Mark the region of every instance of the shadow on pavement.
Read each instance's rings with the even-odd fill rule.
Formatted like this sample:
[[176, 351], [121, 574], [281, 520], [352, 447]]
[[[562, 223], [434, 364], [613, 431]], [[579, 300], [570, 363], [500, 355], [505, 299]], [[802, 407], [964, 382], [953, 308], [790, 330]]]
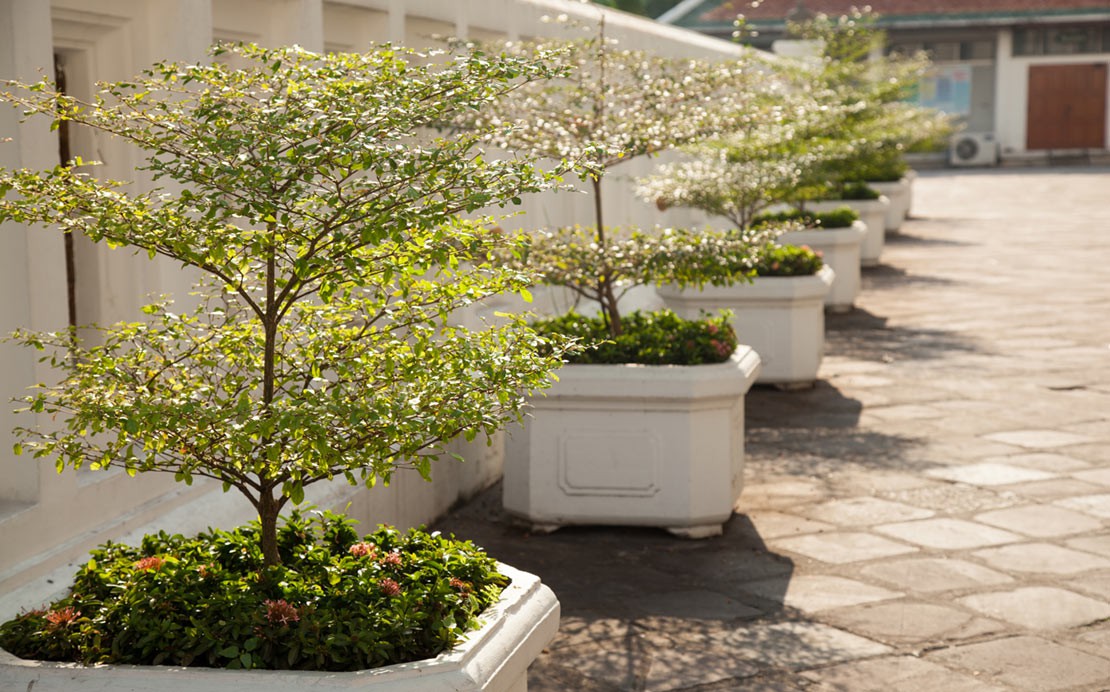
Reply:
[[[973, 341], [954, 332], [938, 329], [909, 328], [889, 325], [888, 319], [857, 308], [847, 313], [826, 315], [825, 356], [838, 356], [851, 359], [888, 362], [895, 360], [922, 360], [942, 358], [954, 352], [974, 352], [979, 350]], [[904, 284], [906, 279], [898, 279], [899, 284]]]

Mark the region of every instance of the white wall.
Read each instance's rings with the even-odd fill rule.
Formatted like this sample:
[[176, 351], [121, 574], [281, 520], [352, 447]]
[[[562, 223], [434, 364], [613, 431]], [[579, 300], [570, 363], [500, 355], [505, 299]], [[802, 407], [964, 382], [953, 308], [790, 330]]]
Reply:
[[[564, 13], [595, 22], [603, 9], [564, 0], [119, 0], [0, 0], [0, 76], [34, 81], [51, 72], [52, 50], [61, 51], [70, 69], [69, 88], [75, 93], [90, 92], [92, 80], [126, 79], [156, 60], [201, 60], [213, 39], [249, 40], [271, 45], [296, 43], [311, 50], [361, 50], [388, 39], [420, 48], [435, 44], [434, 33], [480, 39], [562, 34], [565, 30], [540, 18]], [[142, 530], [160, 517], [173, 517], [172, 530], [190, 532], [212, 524], [240, 522], [249, 517], [250, 508], [240, 497], [224, 496], [203, 483], [187, 490], [163, 476], [149, 474], [131, 479], [120, 473], [86, 472], [55, 474], [53, 465], [11, 456], [13, 425], [31, 423], [0, 405], [0, 593], [38, 580], [109, 537]], [[318, 503], [342, 509], [349, 504], [354, 517], [406, 526], [430, 521], [459, 499], [488, 486], [499, 477], [504, 449], [499, 435], [494, 444], [455, 444], [468, 463], [443, 462], [433, 470], [434, 484], [402, 472], [389, 489], [356, 490], [343, 485], [314, 491]], [[62, 328], [66, 323], [63, 252], [60, 237], [51, 232], [8, 225], [0, 233], [0, 334], [22, 327], [45, 330]], [[82, 244], [79, 248], [82, 317], [102, 322], [139, 318], [138, 308], [150, 293], [186, 293], [194, 278], [169, 261], [140, 259], [129, 252]], [[735, 45], [621, 13], [609, 12], [607, 33], [627, 46], [676, 56], [735, 57], [741, 52]], [[58, 161], [58, 143], [44, 122], [20, 123], [11, 110], [0, 110], [0, 138], [11, 137], [13, 142], [0, 145], [0, 165], [48, 168]], [[694, 220], [680, 211], [661, 213], [630, 195], [630, 178], [650, 171], [651, 161], [638, 161], [616, 170], [608, 184], [606, 213], [614, 223], [677, 224]], [[136, 173], [134, 151], [101, 136], [75, 132], [74, 153], [105, 162], [98, 174], [134, 181], [138, 190], [150, 184]], [[18, 396], [30, 385], [57, 379], [29, 351], [0, 343], [0, 399]], [[534, 226], [550, 220], [589, 223], [592, 203], [586, 195], [563, 194], [528, 201]]]

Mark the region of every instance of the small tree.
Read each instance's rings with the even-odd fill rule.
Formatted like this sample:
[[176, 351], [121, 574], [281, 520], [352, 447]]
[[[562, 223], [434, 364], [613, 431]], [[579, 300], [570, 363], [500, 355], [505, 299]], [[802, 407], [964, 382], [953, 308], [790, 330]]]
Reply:
[[748, 231], [755, 217], [769, 206], [793, 198], [829, 155], [813, 134], [828, 129], [830, 121], [838, 117], [833, 109], [819, 107], [810, 94], [803, 92], [786, 92], [767, 97], [759, 106], [747, 109], [739, 126], [723, 136], [687, 147], [689, 158], [660, 166], [654, 174], [639, 181], [638, 193], [662, 207], [677, 206], [696, 208], [729, 220], [737, 230]]
[[[518, 126], [490, 137], [495, 146], [554, 159], [576, 161], [581, 180], [589, 184], [594, 204], [594, 224], [555, 229], [534, 237], [530, 263], [549, 283], [564, 286], [581, 297], [597, 302], [613, 336], [623, 333], [619, 297], [631, 284], [661, 281], [701, 283], [709, 279], [731, 281], [730, 277], [700, 273], [695, 266], [679, 267], [676, 258], [694, 258], [703, 236], [684, 233], [669, 234], [665, 258], [657, 253], [665, 245], [638, 230], [606, 227], [603, 211], [603, 180], [609, 170], [627, 161], [697, 141], [732, 127], [751, 85], [762, 68], [755, 59], [713, 63], [702, 60], [663, 58], [638, 51], [620, 49], [605, 33], [604, 15], [595, 36], [586, 39], [545, 41], [514, 46], [521, 55], [537, 52], [557, 55], [557, 65], [566, 69], [569, 77], [525, 85], [510, 97], [493, 103], [472, 123], [482, 128], [506, 122]], [[715, 250], [732, 254], [731, 265], [751, 254], [746, 238], [716, 238]], [[679, 246], [684, 240], [694, 243], [684, 249]]]
[[517, 240], [488, 230], [493, 218], [457, 218], [546, 187], [551, 177], [526, 160], [484, 161], [477, 148], [483, 129], [442, 139], [427, 129], [501, 98], [520, 85], [552, 75], [541, 52], [536, 60], [473, 53], [423, 67], [407, 52], [386, 46], [365, 54], [316, 55], [300, 49], [228, 48], [249, 66], [159, 64], [132, 81], [107, 85], [92, 104], [58, 93], [46, 82], [30, 86], [9, 83], [3, 99], [28, 111], [122, 137], [148, 154], [144, 171], [182, 186], [140, 193], [120, 183], [96, 180], [64, 165], [47, 172], [0, 171], [0, 220], [49, 225], [114, 245], [172, 258], [205, 274], [199, 307], [189, 315], [173, 312], [165, 299], [144, 309], [150, 319], [103, 329], [103, 344], [68, 357], [69, 334], [18, 333], [19, 342], [54, 351], [51, 361], [66, 377], [25, 399], [29, 410], [63, 417], [61, 430], [17, 430], [36, 457], [54, 457], [58, 468], [122, 466], [128, 472], [163, 471], [188, 484], [195, 476], [212, 478], [248, 497], [261, 520], [261, 546], [267, 565], [280, 563], [275, 533], [278, 515], [287, 502], [300, 503], [308, 486], [337, 477], [370, 486], [406, 465], [427, 477], [446, 440], [492, 431], [519, 415], [529, 390], [547, 385], [547, 373], [559, 363], [560, 347], [542, 340], [518, 320], [476, 332], [450, 326], [452, 312], [490, 294], [522, 290], [531, 276], [492, 260], [492, 253], [513, 253]]
[[868, 10], [853, 9], [851, 13], [834, 18], [821, 14], [803, 24], [790, 24], [793, 34], [818, 42], [823, 50], [817, 69], [797, 69], [799, 87], [816, 95], [822, 107], [834, 109], [840, 115], [823, 132], [817, 133], [829, 154], [825, 165], [816, 172], [836, 189], [848, 182], [863, 180], [878, 167], [889, 169], [897, 168], [905, 151], [919, 143], [944, 137], [952, 129], [949, 119], [936, 111], [913, 105], [908, 101], [931, 64], [925, 55], [883, 54], [887, 35], [876, 26], [878, 15]]

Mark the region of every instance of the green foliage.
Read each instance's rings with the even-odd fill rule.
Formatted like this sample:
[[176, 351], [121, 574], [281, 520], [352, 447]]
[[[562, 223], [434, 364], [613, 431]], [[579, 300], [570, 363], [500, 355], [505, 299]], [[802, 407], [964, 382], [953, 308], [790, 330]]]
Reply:
[[816, 274], [823, 266], [821, 253], [813, 250], [807, 246], [779, 245], [767, 245], [759, 255], [754, 271], [756, 275], [761, 277], [784, 276], [807, 276]]
[[785, 223], [796, 223], [805, 228], [842, 228], [850, 226], [860, 218], [858, 212], [847, 206], [842, 206], [833, 210], [824, 212], [816, 212], [807, 210], [793, 209], [777, 212], [760, 214], [755, 220], [754, 226], [758, 228], [764, 225], [779, 225]]
[[492, 260], [520, 252], [520, 238], [489, 230], [497, 220], [480, 210], [517, 203], [520, 194], [548, 188], [557, 176], [542, 171], [527, 157], [485, 161], [478, 148], [487, 135], [512, 131], [502, 124], [439, 137], [433, 127], [484, 107], [521, 86], [560, 73], [547, 67], [542, 50], [528, 58], [473, 52], [431, 62], [387, 45], [364, 54], [314, 54], [295, 47], [271, 50], [249, 45], [229, 48], [246, 67], [160, 63], [134, 80], [107, 85], [91, 104], [58, 93], [47, 83], [13, 86], [1, 98], [29, 112], [70, 121], [122, 138], [147, 154], [144, 170], [166, 187], [143, 191], [61, 166], [47, 172], [0, 170], [0, 220], [56, 227], [116, 246], [175, 260], [204, 274], [198, 308], [178, 313], [165, 300], [147, 307], [148, 322], [118, 324], [102, 331], [101, 345], [70, 350], [72, 335], [20, 332], [16, 339], [41, 350], [66, 376], [58, 385], [43, 385], [24, 401], [28, 411], [56, 416], [63, 426], [17, 431], [37, 457], [55, 458], [58, 468], [123, 466], [129, 474], [161, 470], [188, 484], [195, 477], [211, 477], [247, 496], [261, 516], [263, 552], [270, 565], [280, 560], [275, 541], [277, 515], [286, 502], [300, 503], [306, 486], [335, 478], [368, 485], [389, 480], [396, 468], [413, 467], [426, 477], [448, 440], [492, 432], [520, 415], [529, 391], [547, 386], [561, 349], [536, 335], [519, 319], [474, 332], [451, 326], [451, 313], [487, 296], [521, 290], [536, 277], [525, 267]]
[[533, 326], [541, 334], [574, 336], [587, 347], [568, 358], [571, 363], [596, 364], [693, 365], [727, 361], [737, 347], [737, 338], [726, 316], [710, 317], [700, 320], [681, 319], [670, 310], [648, 313], [637, 311], [624, 316], [625, 329], [619, 336], [611, 337], [607, 324], [601, 317], [587, 317], [573, 312], [554, 318], [536, 322]]
[[87, 564], [77, 572], [71, 594], [47, 608], [26, 613], [0, 626], [0, 646], [17, 656], [40, 660], [149, 665], [350, 671], [433, 657], [456, 644], [464, 632], [477, 626], [477, 615], [495, 601], [508, 580], [496, 572], [496, 562], [470, 543], [416, 530], [403, 534], [387, 526], [360, 539], [348, 520], [325, 511], [312, 519], [294, 511], [277, 533], [284, 564], [267, 567], [259, 546], [257, 522], [230, 532], [211, 530], [191, 539], [163, 533], [146, 536], [138, 548], [108, 543], [93, 551]]
[[845, 163], [842, 167], [844, 179], [848, 181], [879, 182], [897, 182], [906, 174], [909, 168], [901, 153], [896, 150], [889, 149], [874, 152], [868, 157]]
[[830, 192], [836, 196], [832, 199], [857, 200], [864, 201], [877, 200], [881, 195], [879, 192], [862, 181], [856, 181], [854, 182], [846, 182], [842, 185], [834, 187]]

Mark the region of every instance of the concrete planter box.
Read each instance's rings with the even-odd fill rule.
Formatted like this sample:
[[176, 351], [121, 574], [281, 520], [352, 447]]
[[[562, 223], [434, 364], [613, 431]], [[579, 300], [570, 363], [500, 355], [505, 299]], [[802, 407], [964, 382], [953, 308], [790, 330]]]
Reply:
[[539, 531], [573, 524], [634, 525], [662, 527], [677, 535], [696, 538], [720, 534], [742, 491], [744, 456], [744, 397], [761, 369], [759, 357], [751, 347], [740, 346], [727, 363], [691, 366], [567, 365], [558, 372], [559, 382], [532, 400], [534, 409], [522, 428], [509, 429], [504, 472], [504, 507], [512, 514], [531, 523]]
[[881, 255], [885, 242], [885, 228], [887, 212], [890, 206], [889, 200], [885, 196], [881, 196], [876, 200], [826, 200], [806, 203], [806, 209], [817, 212], [827, 212], [846, 205], [860, 214], [860, 220], [866, 227], [866, 233], [860, 246], [860, 261], [862, 266], [874, 266], [879, 264]]
[[849, 227], [826, 229], [814, 229], [790, 232], [782, 235], [778, 240], [779, 244], [804, 245], [822, 253], [824, 262], [827, 266], [831, 267], [835, 275], [832, 287], [825, 299], [825, 307], [834, 312], [844, 312], [851, 310], [860, 289], [861, 282], [860, 265], [860, 248], [866, 234], [866, 228], [862, 222], [858, 221]]
[[68, 692], [79, 689], [86, 692], [307, 692], [347, 691], [352, 692], [448, 692], [465, 691], [498, 692], [527, 692], [527, 669], [557, 633], [560, 606], [552, 591], [535, 576], [502, 564], [500, 571], [512, 580], [498, 601], [480, 617], [485, 624], [453, 649], [432, 659], [355, 672], [241, 671], [205, 668], [117, 665], [82, 666], [74, 664], [21, 660], [0, 649], [0, 690], [32, 690], [36, 692]]
[[910, 196], [910, 181], [906, 176], [897, 181], [870, 182], [866, 184], [876, 190], [889, 199], [890, 205], [886, 213], [885, 228], [886, 232], [893, 233], [899, 231], [903, 221], [908, 215]]
[[756, 382], [789, 388], [813, 386], [821, 362], [824, 344], [824, 301], [833, 284], [835, 272], [826, 264], [816, 275], [785, 277], [756, 277], [753, 282], [728, 286], [707, 286], [701, 289], [686, 289], [665, 285], [656, 288], [668, 308], [685, 318], [696, 318], [703, 312], [717, 312], [725, 308], [733, 311], [731, 322], [741, 342], [752, 347], [760, 357], [763, 366]]

